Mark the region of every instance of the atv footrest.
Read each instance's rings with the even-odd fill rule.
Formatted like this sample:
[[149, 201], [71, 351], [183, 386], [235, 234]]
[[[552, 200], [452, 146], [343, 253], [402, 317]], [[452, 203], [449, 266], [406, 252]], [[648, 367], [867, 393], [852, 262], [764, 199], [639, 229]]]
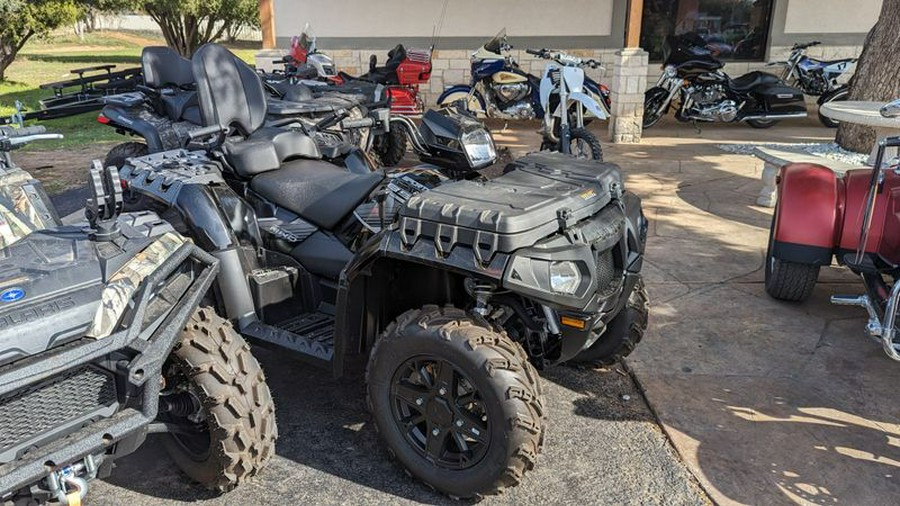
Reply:
[[258, 321], [250, 324], [242, 330], [245, 335], [265, 343], [289, 349], [299, 353], [302, 359], [319, 367], [330, 367], [334, 354], [334, 332], [335, 324], [334, 317], [321, 313], [309, 313], [286, 320], [275, 325], [266, 324]]

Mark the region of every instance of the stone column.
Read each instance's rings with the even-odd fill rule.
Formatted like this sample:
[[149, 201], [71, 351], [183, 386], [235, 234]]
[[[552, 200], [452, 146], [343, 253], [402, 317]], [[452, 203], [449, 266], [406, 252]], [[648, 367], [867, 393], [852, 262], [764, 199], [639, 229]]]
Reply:
[[639, 143], [641, 138], [644, 95], [646, 88], [648, 65], [648, 53], [640, 48], [625, 48], [615, 53], [615, 57], [611, 87], [611, 117], [609, 121], [609, 133], [613, 143]]

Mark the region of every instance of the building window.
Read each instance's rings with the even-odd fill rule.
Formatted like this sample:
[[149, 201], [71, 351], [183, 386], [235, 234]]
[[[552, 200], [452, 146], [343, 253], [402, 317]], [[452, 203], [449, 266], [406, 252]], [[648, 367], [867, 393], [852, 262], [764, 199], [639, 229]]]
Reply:
[[773, 0], [644, 0], [641, 34], [641, 47], [649, 52], [651, 60], [658, 61], [663, 60], [663, 42], [668, 35], [696, 34], [706, 42], [708, 48], [722, 60], [764, 60], [767, 45]]

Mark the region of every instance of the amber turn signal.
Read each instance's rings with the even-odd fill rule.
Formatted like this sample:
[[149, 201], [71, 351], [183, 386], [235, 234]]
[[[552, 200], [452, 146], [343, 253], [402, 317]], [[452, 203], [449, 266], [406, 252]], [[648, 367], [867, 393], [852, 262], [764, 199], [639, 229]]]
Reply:
[[583, 331], [586, 327], [586, 321], [581, 319], [576, 318], [567, 316], [561, 316], [560, 320], [561, 324], [566, 326], [575, 328]]

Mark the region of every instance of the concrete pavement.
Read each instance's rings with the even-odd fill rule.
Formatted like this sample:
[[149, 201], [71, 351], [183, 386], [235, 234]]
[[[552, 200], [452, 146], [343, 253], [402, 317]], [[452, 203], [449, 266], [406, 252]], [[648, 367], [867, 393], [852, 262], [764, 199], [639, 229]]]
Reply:
[[846, 269], [824, 268], [812, 300], [802, 304], [788, 304], [768, 298], [763, 288], [763, 263], [772, 211], [755, 205], [762, 162], [748, 156], [726, 154], [715, 148], [716, 143], [757, 141], [796, 142], [830, 140], [834, 132], [816, 126], [786, 124], [765, 132], [731, 125], [705, 128], [701, 140], [687, 124], [650, 131], [643, 147], [611, 149], [609, 159], [620, 162], [629, 174], [628, 187], [642, 195], [651, 226], [645, 273], [653, 306], [649, 334], [628, 361], [649, 402], [681, 456], [715, 502], [722, 504], [895, 504], [900, 496], [900, 411], [897, 407], [900, 365], [886, 358], [878, 345], [863, 336], [863, 310], [829, 305], [828, 298], [833, 293], [861, 293], [862, 285]]

